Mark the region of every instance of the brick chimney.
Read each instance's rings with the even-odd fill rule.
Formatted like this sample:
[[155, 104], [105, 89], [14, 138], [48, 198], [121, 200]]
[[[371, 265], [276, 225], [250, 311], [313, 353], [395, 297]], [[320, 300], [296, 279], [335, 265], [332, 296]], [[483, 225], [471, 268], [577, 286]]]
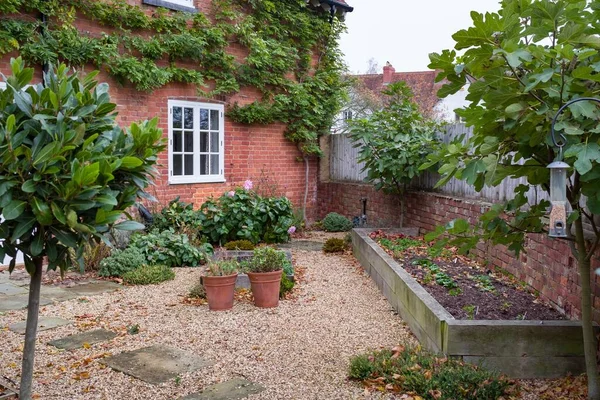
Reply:
[[389, 61], [385, 63], [387, 64], [383, 67], [383, 84], [386, 85], [392, 83], [392, 80], [395, 73], [395, 69], [391, 64]]

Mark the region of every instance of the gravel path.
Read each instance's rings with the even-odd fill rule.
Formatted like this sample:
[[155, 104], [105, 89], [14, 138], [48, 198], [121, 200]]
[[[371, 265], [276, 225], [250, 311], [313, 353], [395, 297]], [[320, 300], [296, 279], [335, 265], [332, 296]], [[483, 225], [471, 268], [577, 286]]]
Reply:
[[[351, 255], [326, 255], [322, 253], [293, 250], [294, 263], [305, 268], [306, 273], [294, 299], [281, 302], [278, 308], [269, 310], [259, 309], [246, 302], [238, 302], [230, 312], [209, 312], [208, 307], [183, 304], [182, 300], [192, 285], [199, 279], [200, 271], [195, 269], [177, 269], [175, 281], [148, 287], [130, 287], [114, 293], [77, 299], [41, 308], [40, 315], [62, 317], [75, 322], [71, 325], [39, 333], [36, 357], [35, 392], [43, 399], [174, 399], [201, 390], [206, 386], [236, 377], [242, 377], [265, 386], [267, 390], [248, 399], [364, 399], [363, 389], [358, 384], [345, 380], [350, 357], [368, 350], [416, 340]], [[159, 386], [151, 385], [104, 367], [97, 361], [106, 353], [114, 354], [155, 344], [162, 344], [192, 352], [216, 364]], [[19, 378], [23, 336], [7, 331], [6, 326], [25, 318], [25, 311], [0, 314], [0, 374], [18, 382]], [[109, 342], [73, 351], [60, 351], [46, 344], [50, 340], [101, 327], [121, 334]], [[139, 324], [139, 334], [127, 335], [127, 327]]]

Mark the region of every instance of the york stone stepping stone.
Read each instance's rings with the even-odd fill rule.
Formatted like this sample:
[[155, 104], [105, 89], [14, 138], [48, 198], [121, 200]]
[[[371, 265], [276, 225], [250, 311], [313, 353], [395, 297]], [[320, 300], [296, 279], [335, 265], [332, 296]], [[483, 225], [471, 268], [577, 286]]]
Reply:
[[[20, 294], [22, 295], [6, 296], [0, 296], [0, 312], [7, 311], [17, 310], [26, 308], [28, 304], [28, 294]], [[53, 301], [45, 298], [40, 298], [40, 306], [44, 306], [52, 303]]]
[[70, 293], [74, 293], [79, 296], [89, 296], [98, 295], [104, 293], [113, 292], [123, 287], [122, 286], [112, 282], [108, 282], [101, 281], [97, 282], [82, 284], [71, 287], [63, 289]]
[[159, 384], [173, 379], [182, 374], [192, 372], [199, 369], [214, 364], [202, 358], [177, 349], [161, 345], [155, 345], [128, 352], [124, 352], [118, 355], [106, 358], [102, 362], [113, 369], [152, 384]]
[[[67, 320], [61, 318], [55, 317], [48, 317], [40, 316], [38, 322], [38, 331], [43, 331], [55, 328], [61, 326], [70, 324], [71, 322]], [[26, 320], [18, 323], [13, 324], [8, 327], [11, 331], [21, 334], [25, 334], [26, 324]]]
[[310, 251], [321, 251], [323, 247], [324, 243], [320, 242], [312, 241], [300, 240], [302, 241], [294, 241], [287, 243], [277, 245], [279, 248], [288, 249], [294, 249]]
[[97, 343], [110, 340], [118, 335], [114, 332], [102, 329], [95, 330], [69, 336], [48, 342], [48, 344], [60, 349], [71, 350], [77, 349], [83, 347], [86, 343], [91, 345]]
[[237, 400], [242, 399], [250, 395], [258, 393], [266, 389], [262, 386], [241, 378], [237, 378], [225, 382], [210, 386], [202, 392], [190, 394], [190, 395], [180, 398], [179, 400]]
[[74, 299], [80, 296], [79, 294], [72, 291], [68, 291], [64, 288], [53, 286], [41, 286], [41, 296], [57, 301], [65, 301], [69, 300]]
[[26, 294], [28, 293], [28, 289], [9, 283], [0, 283], [0, 295], [12, 296], [13, 295]]

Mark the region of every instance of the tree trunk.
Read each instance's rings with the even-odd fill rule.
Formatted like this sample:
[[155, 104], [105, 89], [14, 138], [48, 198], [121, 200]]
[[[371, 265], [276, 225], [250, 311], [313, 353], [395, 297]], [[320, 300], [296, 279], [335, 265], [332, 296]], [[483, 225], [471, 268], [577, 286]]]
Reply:
[[30, 281], [28, 309], [26, 325], [25, 340], [23, 354], [21, 378], [19, 399], [24, 400], [32, 400], [32, 384], [33, 378], [35, 346], [37, 331], [39, 309], [43, 257], [35, 257], [33, 261], [35, 269]]
[[590, 276], [591, 270], [591, 260], [586, 258], [587, 253], [583, 229], [583, 223], [580, 217], [575, 223], [576, 245], [578, 253], [578, 263], [581, 285], [581, 301], [582, 323], [586, 368], [588, 383], [588, 399], [593, 400], [600, 400], [600, 383], [598, 377], [598, 373], [596, 355], [597, 349], [592, 320], [591, 285], [591, 280]]

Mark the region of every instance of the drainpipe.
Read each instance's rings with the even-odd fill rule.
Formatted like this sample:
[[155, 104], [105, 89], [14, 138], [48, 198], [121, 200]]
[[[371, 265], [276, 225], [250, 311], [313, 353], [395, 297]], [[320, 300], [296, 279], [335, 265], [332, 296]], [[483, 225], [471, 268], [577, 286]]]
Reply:
[[360, 224], [362, 226], [366, 226], [367, 222], [366, 210], [367, 208], [367, 198], [361, 198], [362, 206], [362, 212]]
[[[48, 19], [47, 15], [42, 12], [41, 14], [40, 12], [40, 19], [42, 23], [41, 32], [43, 37], [45, 38], [47, 31], [48, 23]], [[45, 60], [42, 65], [42, 69], [44, 74], [46, 74], [49, 70], [50, 66], [49, 61]]]

